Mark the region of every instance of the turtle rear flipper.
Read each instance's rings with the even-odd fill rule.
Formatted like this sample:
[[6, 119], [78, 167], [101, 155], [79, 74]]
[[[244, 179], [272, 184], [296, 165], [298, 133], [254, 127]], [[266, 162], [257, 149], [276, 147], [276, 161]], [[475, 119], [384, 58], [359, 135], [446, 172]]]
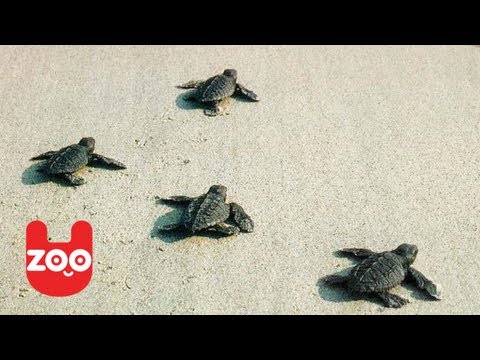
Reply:
[[122, 163], [116, 160], [97, 154], [93, 153], [95, 154], [92, 154], [89, 163], [98, 163], [109, 166], [115, 167], [121, 169], [126, 169], [126, 166]]
[[383, 301], [385, 306], [387, 307], [394, 308], [399, 308], [409, 303], [409, 300], [402, 297], [398, 295], [387, 292], [383, 292], [377, 294], [379, 298]]
[[210, 108], [208, 108], [204, 110], [204, 114], [208, 116], [215, 116], [222, 115], [226, 113], [229, 106], [232, 102], [232, 98], [228, 97], [218, 101], [212, 101], [211, 104]]
[[166, 203], [189, 204], [188, 203], [192, 202], [195, 198], [190, 197], [186, 196], [172, 196], [168, 198], [161, 198], [157, 196], [156, 195], [156, 200]]
[[340, 254], [349, 256], [353, 256], [361, 259], [363, 258], [367, 258], [373, 255], [378, 254], [368, 249], [358, 248], [346, 248], [338, 251]]
[[246, 213], [242, 207], [236, 203], [231, 203], [230, 205], [230, 209], [231, 217], [232, 215], [234, 221], [242, 231], [247, 232], [252, 232], [254, 229], [254, 223], [250, 216]]
[[421, 289], [426, 291], [429, 295], [438, 300], [440, 300], [442, 295], [441, 293], [440, 286], [434, 283], [423, 274], [419, 271], [410, 266], [408, 273], [409, 277], [413, 279], [417, 286]]
[[70, 173], [61, 174], [61, 176], [70, 184], [74, 186], [79, 186], [85, 184], [86, 181], [82, 178], [74, 175]]
[[185, 89], [195, 89], [199, 87], [200, 85], [204, 83], [204, 80], [192, 80], [180, 85], [175, 86], [178, 88]]
[[323, 278], [323, 280], [326, 284], [331, 285], [340, 285], [345, 283], [348, 281], [348, 277], [336, 274], [331, 274], [333, 275], [328, 275]]
[[182, 223], [172, 223], [174, 224], [169, 224], [158, 227], [158, 231], [162, 232], [167, 231], [171, 231], [180, 230], [182, 226]]
[[37, 156], [33, 157], [30, 159], [31, 161], [38, 160], [47, 160], [53, 156], [57, 151], [50, 151], [43, 153]]
[[222, 223], [218, 224], [216, 224], [216, 225], [212, 227], [207, 229], [208, 231], [212, 231], [229, 236], [238, 234], [240, 231], [239, 227], [224, 224]]
[[240, 95], [252, 101], [254, 101], [256, 102], [260, 100], [257, 94], [251, 90], [250, 90], [246, 88], [242, 85], [238, 83], [236, 85], [235, 93], [238, 95]]
[[204, 109], [204, 113], [205, 115], [213, 117], [221, 114], [221, 109], [218, 101], [212, 101], [207, 109]]

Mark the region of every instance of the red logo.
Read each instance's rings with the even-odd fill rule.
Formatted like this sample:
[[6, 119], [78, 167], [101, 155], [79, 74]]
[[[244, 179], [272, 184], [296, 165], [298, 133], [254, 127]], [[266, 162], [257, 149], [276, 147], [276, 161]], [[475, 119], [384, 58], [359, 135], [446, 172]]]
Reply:
[[85, 288], [88, 284], [92, 276], [92, 256], [93, 248], [92, 233], [93, 233], [91, 225], [85, 221], [77, 221], [71, 228], [71, 242], [57, 242], [53, 243], [48, 241], [47, 228], [43, 222], [39, 221], [33, 221], [27, 225], [26, 234], [26, 269], [27, 277], [32, 287], [43, 294], [50, 296], [68, 296], [76, 294]]

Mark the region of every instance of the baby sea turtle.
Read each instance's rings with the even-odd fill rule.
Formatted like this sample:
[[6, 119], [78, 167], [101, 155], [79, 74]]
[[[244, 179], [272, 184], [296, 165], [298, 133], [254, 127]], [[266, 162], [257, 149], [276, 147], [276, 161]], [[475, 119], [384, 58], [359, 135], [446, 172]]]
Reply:
[[47, 160], [38, 171], [59, 176], [63, 178], [70, 184], [76, 186], [86, 183], [84, 179], [73, 174], [75, 172], [85, 167], [85, 166], [97, 163], [114, 167], [120, 169], [126, 169], [125, 165], [117, 161], [95, 153], [93, 153], [95, 145], [95, 141], [92, 137], [81, 138], [80, 143], [67, 146], [57, 151], [49, 151], [29, 159], [32, 160]]
[[196, 89], [184, 96], [184, 100], [191, 100], [206, 104], [210, 107], [204, 110], [205, 115], [214, 116], [224, 113], [232, 95], [240, 95], [252, 101], [259, 101], [258, 96], [252, 91], [247, 89], [242, 85], [237, 82], [237, 71], [233, 69], [226, 69], [223, 74], [214, 76], [206, 80], [193, 80], [176, 87], [187, 89]]
[[[241, 231], [248, 232], [252, 232], [254, 228], [253, 220], [247, 215], [242, 207], [235, 203], [226, 203], [226, 196], [227, 188], [222, 185], [212, 185], [207, 193], [197, 197], [177, 196], [173, 196], [169, 198], [156, 198], [166, 202], [171, 202], [185, 205], [186, 209], [179, 223], [167, 225], [158, 229], [161, 231], [168, 231], [183, 228], [192, 233], [196, 233], [203, 230], [212, 231], [226, 235], [232, 235], [237, 234]], [[236, 226], [225, 224], [226, 219], [231, 219]]]
[[439, 287], [417, 270], [411, 266], [416, 258], [418, 251], [417, 246], [408, 244], [402, 244], [392, 251], [377, 253], [367, 249], [351, 248], [340, 250], [340, 254], [354, 256], [363, 260], [350, 271], [348, 275], [344, 276], [336, 274], [327, 276], [323, 280], [328, 284], [336, 284], [345, 286], [350, 290], [357, 293], [368, 293], [377, 295], [383, 301], [385, 306], [397, 308], [406, 304], [410, 301], [387, 291], [399, 285], [405, 280], [410, 279], [414, 281], [419, 288], [424, 290], [432, 297], [436, 299], [440, 299], [440, 292]]

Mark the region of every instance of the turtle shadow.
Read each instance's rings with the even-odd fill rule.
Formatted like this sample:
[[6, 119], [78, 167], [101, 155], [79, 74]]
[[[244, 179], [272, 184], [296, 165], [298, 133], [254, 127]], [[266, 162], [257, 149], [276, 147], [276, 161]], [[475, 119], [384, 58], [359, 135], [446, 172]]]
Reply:
[[25, 169], [22, 174], [21, 179], [22, 184], [27, 185], [38, 185], [43, 183], [54, 182], [63, 187], [68, 187], [70, 188], [75, 186], [70, 185], [67, 181], [61, 178], [56, 176], [43, 173], [43, 172], [38, 171], [42, 168], [43, 162], [34, 163]]
[[[189, 94], [194, 92], [194, 90], [188, 91], [178, 95], [176, 99], [176, 103], [177, 107], [183, 110], [207, 110], [210, 106], [206, 103], [202, 103], [197, 101], [191, 100], [186, 100], [185, 97], [188, 97]], [[228, 108], [230, 108], [234, 106], [235, 102], [246, 103], [256, 103], [256, 101], [253, 101], [243, 96], [232, 96], [230, 104], [229, 103]], [[229, 109], [228, 109], [224, 113], [219, 115], [229, 115]]]
[[186, 240], [192, 236], [201, 237], [217, 240], [227, 236], [211, 231], [203, 231], [196, 233], [193, 235], [182, 227], [173, 230], [163, 231], [158, 229], [167, 225], [178, 223], [182, 216], [185, 207], [179, 204], [166, 204], [159, 199], [155, 199], [157, 204], [167, 205], [175, 208], [177, 208], [159, 217], [154, 223], [154, 225], [150, 233], [150, 238], [158, 238], [166, 243], [174, 243], [182, 240]]
[[[325, 300], [331, 302], [348, 302], [358, 300], [358, 296], [356, 296], [349, 291], [343, 286], [339, 285], [330, 285], [325, 282], [323, 276], [317, 280], [316, 284], [320, 297]], [[336, 274], [344, 276], [348, 274], [351, 269], [352, 268], [348, 268], [334, 274]]]
[[150, 232], [150, 238], [158, 238], [166, 243], [174, 243], [181, 240], [183, 240], [188, 236], [184, 232], [179, 230], [165, 231], [159, 229], [169, 224], [176, 223], [179, 219], [179, 211], [172, 211], [160, 217], [154, 222], [152, 230]]
[[[319, 294], [321, 298], [327, 301], [334, 302], [348, 302], [358, 300], [358, 296], [356, 296], [349, 291], [343, 286], [339, 285], [330, 285], [325, 282], [323, 277], [318, 279], [316, 284]], [[342, 276], [346, 276], [350, 271], [354, 266], [344, 269], [334, 274], [337, 274]], [[347, 257], [339, 251], [334, 251], [333, 255], [338, 258], [342, 258]], [[352, 257], [348, 257], [352, 260], [355, 259]]]
[[[324, 300], [331, 302], [337, 303], [346, 302], [350, 302], [362, 300], [370, 302], [382, 307], [384, 307], [383, 302], [376, 296], [372, 294], [356, 294], [350, 291], [342, 285], [330, 285], [325, 283], [323, 278], [319, 278], [316, 284], [318, 291], [320, 297]], [[335, 274], [345, 275], [349, 272], [344, 270]]]
[[189, 95], [195, 91], [193, 90], [189, 91], [184, 92], [177, 96], [176, 101], [176, 103], [177, 107], [183, 110], [188, 110], [205, 109], [208, 107], [207, 106], [199, 102], [192, 100], [186, 100], [185, 98]]
[[[378, 305], [382, 307], [384, 306], [383, 301], [373, 294], [366, 294], [364, 293], [360, 294], [350, 291], [344, 286], [340, 284], [338, 285], [330, 285], [325, 282], [323, 277], [317, 280], [317, 284], [318, 292], [321, 298], [327, 301], [334, 302], [349, 302], [361, 300], [367, 301]], [[332, 254], [338, 258], [347, 258], [353, 262], [352, 266], [335, 273], [335, 275], [346, 276], [351, 272], [351, 270], [362, 260], [353, 255], [343, 253], [340, 251], [336, 251]]]

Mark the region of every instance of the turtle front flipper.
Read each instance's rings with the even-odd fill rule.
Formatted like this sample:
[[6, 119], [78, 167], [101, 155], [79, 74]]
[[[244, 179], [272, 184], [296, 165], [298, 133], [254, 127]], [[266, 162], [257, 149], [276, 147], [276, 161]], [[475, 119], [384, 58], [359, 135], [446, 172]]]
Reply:
[[410, 266], [408, 272], [408, 276], [413, 279], [417, 286], [421, 289], [426, 291], [429, 295], [438, 300], [442, 299], [441, 298], [441, 293], [440, 286], [434, 283], [423, 274], [419, 271]]
[[387, 292], [383, 292], [381, 293], [377, 293], [378, 297], [383, 301], [385, 306], [387, 307], [394, 308], [399, 308], [408, 303], [409, 303], [409, 300], [399, 296], [398, 295]]
[[378, 254], [368, 249], [360, 248], [346, 248], [338, 251], [341, 254], [349, 256], [353, 256], [361, 259], [370, 257], [371, 256], [376, 254]]
[[186, 196], [172, 196], [168, 198], [161, 198], [157, 196], [156, 195], [156, 200], [157, 200], [168, 203], [188, 204], [188, 203], [192, 202], [195, 198], [190, 197]]
[[200, 85], [204, 83], [204, 80], [192, 80], [180, 85], [175, 86], [178, 88], [187, 89], [195, 89], [199, 87]]
[[252, 101], [254, 101], [256, 102], [260, 100], [257, 94], [251, 90], [250, 90], [246, 88], [242, 85], [238, 83], [236, 85], [235, 93], [236, 95], [240, 95]]
[[115, 167], [121, 169], [126, 169], [126, 166], [122, 163], [116, 160], [97, 154], [93, 153], [95, 154], [92, 154], [89, 163], [100, 163], [104, 165]]
[[216, 116], [225, 114], [227, 110], [229, 105], [231, 104], [232, 100], [229, 96], [225, 98], [218, 101], [214, 101], [210, 102], [210, 107], [204, 110], [204, 114], [208, 116]]
[[212, 231], [229, 236], [238, 234], [240, 231], [239, 227], [223, 224], [223, 222], [212, 227], [207, 229], [208, 231]]
[[234, 221], [242, 231], [247, 232], [252, 232], [254, 229], [254, 223], [250, 216], [246, 213], [242, 207], [236, 203], [230, 203], [230, 213], [233, 218]]
[[70, 184], [74, 186], [79, 186], [85, 184], [86, 181], [82, 178], [74, 175], [70, 173], [61, 174], [61, 176]]
[[30, 161], [39, 160], [47, 160], [53, 156], [58, 151], [49, 151], [44, 153], [43, 153], [37, 156], [31, 158]]

